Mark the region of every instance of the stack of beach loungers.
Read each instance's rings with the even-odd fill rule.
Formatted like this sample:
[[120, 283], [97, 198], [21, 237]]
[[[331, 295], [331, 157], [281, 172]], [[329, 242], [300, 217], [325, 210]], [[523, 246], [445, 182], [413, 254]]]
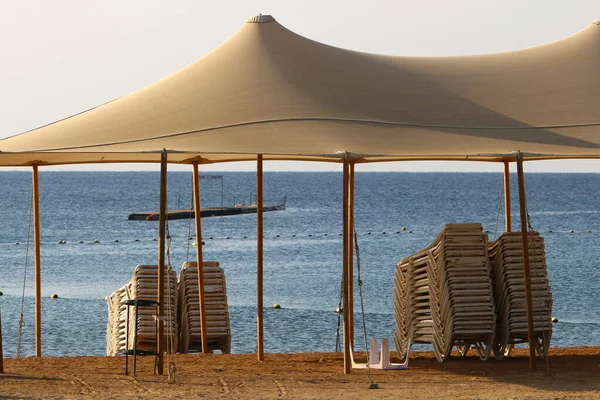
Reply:
[[480, 224], [450, 224], [445, 226], [432, 244], [418, 253], [404, 259], [396, 267], [396, 318], [397, 322], [395, 340], [396, 348], [400, 357], [405, 358], [412, 343], [430, 343], [439, 362], [445, 360], [455, 346], [465, 355], [472, 344], [480, 351], [480, 356], [486, 360], [491, 351], [495, 329], [495, 316], [492, 285], [487, 250], [487, 237]]
[[[136, 307], [124, 305], [125, 300], [156, 300], [158, 291], [158, 267], [154, 265], [137, 265], [134, 271], [131, 281], [108, 297], [107, 355], [114, 356], [134, 347], [134, 341], [137, 350], [156, 351], [157, 341], [157, 307], [138, 307], [136, 312]], [[164, 298], [164, 335], [167, 345], [177, 349], [178, 330], [177, 325], [177, 284], [176, 273], [167, 265], [164, 280], [165, 293]], [[129, 327], [127, 327], [127, 316], [129, 312]], [[137, 321], [137, 336], [136, 333], [136, 319]]]
[[432, 343], [433, 337], [433, 323], [430, 302], [430, 287], [427, 275], [427, 267], [430, 262], [427, 252], [423, 251], [415, 254], [410, 258], [402, 260], [396, 267], [395, 282], [395, 305], [396, 327], [394, 340], [398, 356], [402, 359], [406, 358], [411, 345], [417, 343]]
[[[156, 350], [157, 325], [156, 321], [157, 307], [138, 307], [136, 316], [134, 307], [123, 304], [128, 300], [157, 300], [158, 266], [138, 265], [135, 269], [131, 281], [106, 298], [108, 304], [107, 345], [107, 355], [114, 356], [121, 354], [128, 348], [132, 350], [135, 339], [137, 350], [146, 350], [151, 352]], [[196, 263], [184, 263], [179, 281], [174, 270], [169, 266], [165, 275], [164, 314], [164, 337], [168, 347], [183, 353], [201, 350], [200, 317], [198, 279]], [[231, 340], [230, 327], [224, 271], [217, 262], [205, 262], [204, 267], [208, 349], [210, 351], [217, 349], [224, 353], [229, 353]], [[129, 311], [129, 327], [127, 327], [127, 317]], [[137, 337], [135, 326], [137, 318]]]
[[[230, 352], [231, 339], [225, 275], [218, 262], [208, 261], [203, 263], [207, 338], [208, 351], [219, 350], [226, 355]], [[179, 353], [185, 353], [192, 351], [201, 351], [201, 327], [197, 262], [185, 262], [182, 267], [179, 280], [179, 319], [181, 328], [180, 332]]]
[[108, 317], [106, 342], [107, 355], [112, 356], [116, 355], [125, 350], [126, 342], [126, 320], [127, 306], [123, 302], [129, 298], [128, 291], [130, 291], [131, 282], [112, 293], [106, 299], [108, 306]]
[[[489, 254], [494, 273], [494, 291], [498, 321], [494, 351], [497, 359], [509, 354], [514, 344], [528, 342], [528, 332], [523, 258], [522, 235], [518, 232], [504, 233], [497, 241], [491, 243]], [[529, 232], [528, 237], [530, 277], [531, 282], [535, 346], [538, 355], [546, 357], [552, 333], [551, 315], [552, 305], [552, 298], [547, 273], [545, 251], [543, 239], [537, 232]]]
[[[508, 233], [488, 246], [487, 237], [480, 224], [447, 224], [430, 246], [402, 260], [396, 265], [395, 284], [395, 307], [396, 327], [394, 339], [398, 356], [402, 359], [406, 358], [412, 345], [418, 343], [431, 344], [438, 361], [444, 361], [455, 347], [463, 357], [472, 348], [476, 349], [481, 359], [487, 360], [493, 348], [495, 356], [508, 354], [512, 344], [527, 341], [527, 330], [521, 237], [521, 233]], [[552, 299], [547, 278], [543, 241], [537, 233], [530, 233], [530, 263], [534, 304], [534, 316], [538, 353], [544, 355], [548, 347], [551, 334], [551, 313]]]
[[[175, 271], [167, 265], [164, 277], [164, 298], [163, 302], [164, 312], [164, 334], [167, 345], [177, 349], [177, 279]], [[156, 300], [158, 292], [158, 267], [155, 265], [138, 265], [134, 271], [132, 279], [132, 295], [134, 299], [143, 300]], [[137, 317], [138, 328], [137, 335], [137, 349], [152, 351], [157, 349], [156, 320], [157, 309], [153, 307], [139, 307]], [[130, 317], [129, 333], [130, 337], [129, 343], [131, 348], [135, 333], [135, 321]]]

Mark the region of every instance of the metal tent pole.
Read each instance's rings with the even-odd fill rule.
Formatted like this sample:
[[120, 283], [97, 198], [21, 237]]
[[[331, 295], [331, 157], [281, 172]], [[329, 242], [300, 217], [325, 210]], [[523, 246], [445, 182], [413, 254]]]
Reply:
[[207, 335], [205, 294], [204, 285], [204, 280], [202, 236], [201, 214], [200, 201], [200, 182], [198, 171], [198, 162], [193, 162], [193, 179], [194, 201], [195, 226], [197, 250], [197, 270], [199, 290], [200, 317], [201, 343], [202, 353], [204, 354], [208, 353]]
[[520, 219], [522, 238], [523, 255], [526, 301], [528, 329], [529, 352], [530, 360], [530, 369], [535, 372], [536, 369], [535, 351], [534, 340], [534, 326], [532, 300], [529, 255], [527, 220], [526, 198], [523, 172], [523, 162], [522, 155], [519, 154], [517, 162], [518, 182], [520, 206]]
[[350, 326], [349, 321], [349, 298], [348, 291], [349, 251], [348, 252], [349, 239], [349, 163], [347, 159], [345, 159], [343, 169], [343, 202], [342, 206], [343, 228], [343, 260], [342, 277], [343, 299], [343, 334], [344, 356], [344, 373], [347, 374], [351, 372], [350, 346], [349, 335]]
[[159, 222], [159, 238], [158, 261], [158, 312], [158, 335], [157, 339], [158, 345], [158, 374], [163, 376], [164, 356], [165, 345], [164, 340], [164, 315], [165, 311], [164, 296], [165, 248], [166, 214], [167, 190], [167, 153], [164, 149], [161, 154], [160, 185], [160, 199]]
[[41, 264], [40, 223], [39, 200], [39, 185], [38, 166], [34, 164], [32, 179], [33, 201], [34, 235], [35, 267], [34, 266], [35, 278], [35, 347], [36, 357], [41, 357], [42, 355], [41, 313]]
[[354, 245], [354, 177], [355, 179], [354, 170], [354, 163], [349, 164], [349, 201], [348, 205], [349, 209], [348, 214], [349, 212], [348, 259], [348, 305], [349, 327], [349, 336], [350, 344], [353, 351], [355, 342], [354, 337], [355, 330], [354, 319]]
[[258, 361], [264, 361], [263, 313], [263, 155], [259, 154], [257, 157], [257, 170], [256, 174], [257, 196], [256, 202], [257, 206], [257, 353]]
[[509, 162], [504, 160], [504, 194], [505, 216], [505, 229], [507, 233], [512, 231], [511, 204], [510, 183], [510, 177]]

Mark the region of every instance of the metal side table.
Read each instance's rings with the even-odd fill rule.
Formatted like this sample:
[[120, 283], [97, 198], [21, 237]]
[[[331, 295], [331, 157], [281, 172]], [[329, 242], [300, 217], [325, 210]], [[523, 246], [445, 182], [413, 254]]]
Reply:
[[[128, 376], [128, 356], [133, 355], [133, 374], [135, 377], [136, 371], [136, 363], [137, 355], [143, 355], [141, 356], [151, 355], [155, 355], [154, 374], [156, 374], [156, 370], [158, 358], [158, 322], [156, 322], [156, 347], [154, 351], [150, 350], [138, 350], [137, 347], [138, 323], [139, 320], [138, 315], [138, 311], [139, 307], [153, 307], [157, 309], [159, 305], [159, 301], [138, 299], [129, 299], [131, 300], [126, 300], [122, 303], [128, 306], [127, 310], [126, 327], [126, 341], [125, 350], [121, 354], [125, 355], [126, 359], [125, 372]], [[133, 343], [133, 347], [129, 349], [129, 326], [130, 310], [133, 306], [134, 311], [135, 321], [135, 327]]]

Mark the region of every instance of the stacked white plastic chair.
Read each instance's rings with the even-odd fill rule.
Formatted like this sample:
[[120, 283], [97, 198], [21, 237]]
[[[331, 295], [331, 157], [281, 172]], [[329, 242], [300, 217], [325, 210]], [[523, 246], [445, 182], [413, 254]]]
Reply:
[[420, 343], [432, 343], [433, 325], [429, 292], [429, 281], [427, 275], [427, 265], [429, 261], [427, 252], [423, 251], [406, 258], [397, 264], [395, 278], [395, 305], [396, 327], [394, 341], [398, 355], [402, 360], [407, 357], [411, 344]]
[[[136, 314], [134, 306], [128, 307], [122, 303], [127, 300], [156, 300], [158, 292], [158, 267], [154, 265], [138, 265], [135, 269], [131, 281], [107, 297], [108, 309], [107, 340], [107, 355], [116, 356], [128, 348], [132, 349], [134, 345], [135, 331], [135, 323], [137, 318], [137, 350], [156, 351], [156, 323], [157, 309], [153, 307], [139, 307]], [[167, 265], [164, 281], [164, 335], [168, 346], [176, 350], [178, 334], [177, 321], [177, 281], [175, 271]], [[129, 311], [129, 330], [126, 322]], [[126, 337], [129, 331], [129, 338]]]
[[[166, 266], [164, 277], [164, 298], [163, 302], [164, 312], [164, 335], [167, 346], [173, 346], [173, 353], [177, 348], [177, 338], [178, 334], [177, 321], [177, 279], [175, 271], [170, 266]], [[158, 267], [155, 265], [139, 265], [135, 268], [132, 279], [131, 294], [133, 299], [142, 300], [156, 300], [158, 292]], [[157, 309], [153, 307], [139, 307], [136, 318], [138, 326], [137, 337], [137, 349], [152, 351], [156, 349], [156, 319]], [[130, 310], [129, 329], [129, 348], [133, 348], [133, 342], [135, 335], [135, 328], [134, 309]]]
[[[509, 355], [513, 345], [528, 342], [528, 333], [526, 301], [523, 257], [522, 236], [520, 232], [510, 232], [504, 234], [496, 241], [490, 245], [490, 258], [492, 262], [494, 273], [494, 288], [498, 319], [498, 326], [494, 351], [497, 358]], [[528, 236], [529, 256], [529, 263], [531, 282], [535, 346], [538, 355], [546, 357], [552, 334], [551, 314], [552, 310], [552, 297], [547, 274], [545, 251], [543, 239], [537, 232], [529, 232]]]
[[106, 351], [108, 356], [114, 356], [125, 350], [126, 328], [126, 318], [127, 306], [122, 303], [128, 298], [127, 291], [130, 289], [131, 283], [122, 287], [107, 297], [106, 300], [108, 304], [108, 314], [107, 333], [106, 337], [107, 343]]
[[442, 230], [434, 242], [423, 250], [405, 258], [397, 265], [395, 283], [395, 303], [396, 321], [395, 344], [400, 359], [407, 357], [411, 345], [417, 343], [430, 343], [439, 362], [444, 361], [456, 345], [460, 354], [465, 355], [472, 346], [477, 348], [482, 359], [488, 359], [494, 340], [496, 318], [491, 278], [491, 273], [487, 249], [487, 237], [480, 224], [447, 224]]
[[437, 245], [428, 252], [435, 261], [430, 263], [431, 300], [434, 334], [432, 342], [437, 359], [441, 361], [447, 358], [455, 345], [461, 354], [465, 355], [472, 346], [478, 350], [480, 357], [484, 360], [488, 358], [492, 349], [495, 331], [496, 317], [494, 304], [490, 265], [488, 260], [487, 237], [480, 224], [454, 224], [445, 226], [438, 238]]
[[[230, 353], [231, 339], [225, 275], [218, 262], [208, 261], [203, 263], [204, 275], [204, 285], [206, 316], [207, 342], [209, 351], [219, 350], [224, 354]], [[185, 262], [182, 267], [179, 280], [179, 319], [181, 328], [180, 333], [179, 352], [184, 353], [191, 351], [201, 351], [201, 327], [197, 262]]]

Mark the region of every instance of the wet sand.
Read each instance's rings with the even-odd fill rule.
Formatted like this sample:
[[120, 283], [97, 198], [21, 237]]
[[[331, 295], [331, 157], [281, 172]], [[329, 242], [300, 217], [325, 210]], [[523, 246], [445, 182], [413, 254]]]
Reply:
[[[264, 362], [258, 362], [254, 354], [224, 355], [176, 355], [174, 359], [176, 368], [175, 383], [168, 383], [165, 367], [165, 376], [153, 375], [153, 357], [138, 357], [137, 376], [124, 375], [124, 357], [47, 357], [4, 360], [5, 373], [0, 375], [0, 399], [27, 398], [72, 399], [86, 398], [103, 399], [131, 398], [144, 399], [178, 398], [299, 399], [381, 399], [390, 398], [427, 399], [545, 399], [600, 398], [600, 347], [581, 347], [577, 348], [551, 349], [548, 373], [546, 361], [537, 359], [537, 372], [530, 372], [526, 349], [517, 349], [510, 358], [483, 362], [476, 356], [454, 357], [443, 363], [438, 363], [430, 352], [412, 353], [408, 370], [396, 371], [371, 370], [371, 379], [367, 370], [354, 370], [351, 374], [343, 375], [343, 356], [335, 353], [267, 354]], [[369, 389], [371, 381], [377, 384], [378, 389]]]

